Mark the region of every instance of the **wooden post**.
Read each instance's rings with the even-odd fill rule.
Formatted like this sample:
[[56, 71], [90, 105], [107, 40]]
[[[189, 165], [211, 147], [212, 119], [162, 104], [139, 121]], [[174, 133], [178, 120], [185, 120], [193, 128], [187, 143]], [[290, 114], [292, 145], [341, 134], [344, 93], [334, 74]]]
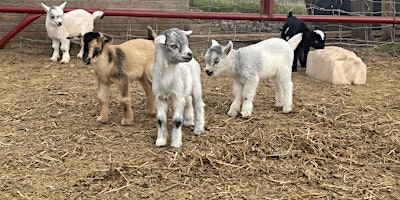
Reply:
[[[359, 24], [353, 23], [352, 26], [353, 27], [351, 36], [352, 38], [363, 39], [367, 40], [371, 39], [371, 24]], [[366, 0], [351, 0], [351, 10], [356, 13], [359, 12], [363, 14], [363, 13], [368, 11], [368, 7], [371, 8], [372, 8], [372, 4], [368, 3], [370, 2]], [[368, 6], [366, 5], [371, 4]]]
[[[382, 16], [394, 16], [395, 12], [394, 5], [394, 1], [392, 0], [381, 0], [381, 6]], [[382, 40], [386, 40], [390, 39], [393, 40], [393, 36], [392, 38], [393, 32], [394, 30], [392, 25], [389, 25], [389, 26], [385, 24], [384, 27], [381, 28], [381, 38]]]

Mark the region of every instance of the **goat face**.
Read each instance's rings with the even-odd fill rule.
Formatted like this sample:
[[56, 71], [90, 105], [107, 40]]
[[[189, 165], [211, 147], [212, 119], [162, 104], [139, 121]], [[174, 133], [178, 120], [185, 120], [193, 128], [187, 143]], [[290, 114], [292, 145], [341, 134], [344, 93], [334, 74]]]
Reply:
[[49, 7], [42, 3], [41, 4], [42, 8], [46, 11], [47, 15], [46, 20], [47, 21], [56, 26], [61, 26], [62, 24], [62, 17], [64, 13], [63, 9], [64, 9], [67, 2], [65, 2], [59, 6], [55, 6]]
[[325, 46], [325, 35], [323, 31], [316, 29], [313, 32], [312, 30], [311, 37], [312, 41], [310, 42], [310, 46], [316, 49], [323, 49]]
[[83, 40], [82, 40], [84, 48], [84, 51], [82, 59], [85, 64], [90, 64], [92, 60], [97, 58], [97, 56], [101, 54], [102, 51], [105, 44], [110, 43], [113, 39], [109, 39], [102, 34], [103, 33], [95, 32], [88, 32], [83, 36]]
[[165, 31], [159, 36], [155, 39], [155, 44], [159, 47], [160, 47], [163, 52], [165, 59], [167, 59], [168, 63], [173, 63], [175, 64], [181, 62], [188, 62], [192, 60], [193, 56], [192, 52], [189, 47], [189, 44], [187, 36], [191, 34], [193, 32], [191, 31], [184, 31], [174, 28]]
[[216, 76], [227, 70], [231, 65], [228, 60], [227, 57], [232, 49], [233, 49], [233, 44], [230, 40], [228, 44], [229, 45], [224, 46], [220, 45], [217, 41], [213, 40], [212, 39], [212, 44], [210, 48], [207, 50], [205, 58], [206, 64], [205, 72], [206, 70], [207, 75], [212, 76]]

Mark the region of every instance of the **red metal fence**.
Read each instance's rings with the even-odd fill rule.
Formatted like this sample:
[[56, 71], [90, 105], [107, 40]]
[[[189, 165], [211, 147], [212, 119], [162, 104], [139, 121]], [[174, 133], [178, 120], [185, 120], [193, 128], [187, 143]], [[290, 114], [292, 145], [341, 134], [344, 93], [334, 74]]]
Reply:
[[[260, 0], [260, 13], [227, 13], [205, 12], [174, 11], [146, 10], [129, 10], [105, 9], [104, 12], [105, 16], [115, 16], [138, 17], [171, 18], [202, 19], [212, 19], [235, 20], [269, 21], [285, 21], [286, 15], [273, 13], [273, 8], [274, 0]], [[326, 22], [349, 23], [368, 23], [391, 24], [400, 24], [400, 18], [395, 16], [391, 17], [379, 16], [349, 16], [327, 15], [297, 15], [295, 16], [307, 22]], [[19, 7], [15, 6], [0, 6], [0, 12], [15, 13], [26, 13], [27, 15], [11, 30], [0, 39], [0, 48], [4, 47], [6, 43], [28, 25], [44, 14], [45, 14], [44, 10], [40, 7], [24, 6]], [[65, 11], [67, 12], [75, 8], [66, 8]], [[93, 9], [84, 9], [90, 12], [96, 11]]]

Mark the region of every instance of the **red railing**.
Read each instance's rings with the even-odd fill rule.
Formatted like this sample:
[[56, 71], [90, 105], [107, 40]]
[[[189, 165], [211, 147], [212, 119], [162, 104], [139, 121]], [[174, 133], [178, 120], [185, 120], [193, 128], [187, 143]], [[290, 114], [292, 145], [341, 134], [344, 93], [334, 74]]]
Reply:
[[[105, 16], [116, 16], [139, 17], [164, 18], [178, 18], [201, 19], [212, 19], [235, 20], [269, 21], [285, 21], [287, 15], [279, 14], [273, 14], [273, 0], [260, 0], [260, 13], [227, 13], [205, 12], [172, 11], [148, 10], [127, 10], [107, 9], [103, 10]], [[369, 23], [392, 24], [400, 24], [400, 17], [368, 16], [348, 16], [326, 15], [297, 15], [295, 16], [307, 22], [327, 22], [350, 23]], [[0, 12], [15, 13], [26, 13], [27, 15], [11, 30], [0, 39], [0, 48], [4, 48], [5, 44], [24, 28], [45, 13], [41, 7], [24, 6], [20, 7], [14, 6], [0, 6]], [[93, 12], [99, 9], [84, 9], [89, 12]], [[66, 13], [67, 12], [76, 8], [65, 8]]]

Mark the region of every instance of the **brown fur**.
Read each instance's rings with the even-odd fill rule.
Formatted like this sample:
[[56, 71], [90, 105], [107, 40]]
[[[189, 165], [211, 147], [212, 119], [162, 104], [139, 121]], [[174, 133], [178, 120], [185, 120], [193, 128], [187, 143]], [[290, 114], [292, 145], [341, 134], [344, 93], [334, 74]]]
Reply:
[[[146, 94], [146, 98], [147, 108], [151, 113], [155, 113], [154, 106], [154, 96], [152, 90], [152, 70], [154, 59], [154, 43], [152, 40], [138, 39], [128, 41], [119, 45], [110, 45], [111, 40], [106, 37], [100, 32], [97, 37], [86, 43], [84, 58], [85, 63], [90, 64], [94, 67], [98, 82], [98, 97], [101, 107], [100, 115], [97, 119], [98, 122], [104, 123], [108, 121], [109, 109], [108, 104], [109, 88], [111, 84], [116, 83], [121, 93], [120, 102], [123, 108], [122, 125], [131, 125], [133, 122], [133, 113], [131, 107], [131, 102], [130, 83], [137, 80], [142, 86]], [[93, 57], [95, 50], [99, 53]]]

